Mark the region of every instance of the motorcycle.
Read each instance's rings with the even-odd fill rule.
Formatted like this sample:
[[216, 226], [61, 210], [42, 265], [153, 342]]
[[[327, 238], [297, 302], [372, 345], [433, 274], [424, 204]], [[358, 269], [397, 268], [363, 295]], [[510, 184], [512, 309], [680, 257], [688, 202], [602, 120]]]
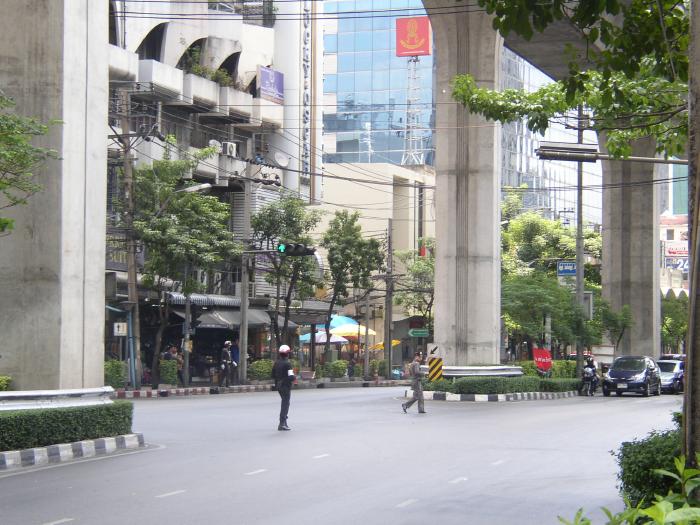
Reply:
[[585, 366], [583, 370], [582, 381], [582, 385], [580, 391], [580, 395], [590, 396], [594, 396], [598, 383], [598, 378], [595, 369], [589, 366]]

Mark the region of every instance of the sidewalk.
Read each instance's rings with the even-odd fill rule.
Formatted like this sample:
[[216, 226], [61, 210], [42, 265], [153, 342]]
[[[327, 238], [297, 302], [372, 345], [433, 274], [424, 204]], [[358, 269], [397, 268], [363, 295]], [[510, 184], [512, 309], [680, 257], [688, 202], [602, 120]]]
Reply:
[[[117, 399], [154, 399], [170, 397], [203, 396], [210, 395], [273, 391], [272, 383], [265, 384], [237, 385], [231, 387], [203, 386], [184, 388], [159, 389], [143, 388], [139, 390], [128, 390], [120, 389], [116, 390], [112, 398]], [[301, 381], [294, 385], [294, 389], [335, 388], [380, 387], [405, 386], [410, 385], [410, 380], [350, 381]]]

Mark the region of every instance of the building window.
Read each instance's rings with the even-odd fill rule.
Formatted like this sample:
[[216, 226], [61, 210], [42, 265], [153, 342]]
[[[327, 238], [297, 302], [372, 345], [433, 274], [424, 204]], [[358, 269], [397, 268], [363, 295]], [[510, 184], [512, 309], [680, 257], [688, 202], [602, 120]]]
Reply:
[[675, 232], [676, 231], [672, 229], [668, 229], [666, 233], [666, 240], [674, 240]]

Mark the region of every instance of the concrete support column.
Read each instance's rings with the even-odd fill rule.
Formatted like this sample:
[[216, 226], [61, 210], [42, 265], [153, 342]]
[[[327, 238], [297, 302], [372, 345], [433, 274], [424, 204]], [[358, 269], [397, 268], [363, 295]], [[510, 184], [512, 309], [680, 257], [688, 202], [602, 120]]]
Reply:
[[107, 54], [108, 2], [89, 0], [3, 0], [0, 4], [0, 88], [15, 100], [17, 112], [46, 122], [55, 118], [62, 122], [52, 125], [48, 135], [37, 139], [35, 144], [56, 150], [59, 158], [48, 162], [35, 172], [35, 181], [42, 185], [40, 192], [30, 198], [27, 205], [2, 210], [16, 219], [15, 231], [0, 240], [0, 330], [4, 343], [0, 352], [0, 374], [12, 375], [15, 389], [48, 389], [103, 386], [106, 163], [106, 143], [108, 59]]
[[[500, 185], [499, 160], [500, 126], [469, 113], [452, 99], [450, 83], [455, 74], [471, 73], [479, 85], [494, 89], [498, 87], [502, 38], [492, 29], [490, 17], [482, 13], [437, 14], [431, 19], [434, 32], [437, 69], [436, 92], [437, 110], [435, 143], [436, 147], [436, 235], [435, 342], [439, 347], [438, 354], [444, 357], [446, 365], [461, 365], [499, 362], [500, 318]], [[431, 8], [453, 5], [443, 1], [425, 1], [429, 15]]]
[[[617, 355], [641, 355], [658, 356], [660, 352], [660, 288], [659, 277], [660, 259], [658, 197], [657, 185], [651, 184], [658, 165], [647, 163], [619, 161], [603, 162], [603, 181], [605, 185], [616, 185], [603, 189], [603, 244], [602, 293], [616, 312], [626, 305], [630, 306], [634, 325], [626, 332], [617, 349]], [[645, 139], [633, 143], [632, 156], [655, 156], [655, 142], [651, 139]], [[647, 183], [637, 186], [633, 183]], [[604, 144], [604, 136], [599, 143]]]

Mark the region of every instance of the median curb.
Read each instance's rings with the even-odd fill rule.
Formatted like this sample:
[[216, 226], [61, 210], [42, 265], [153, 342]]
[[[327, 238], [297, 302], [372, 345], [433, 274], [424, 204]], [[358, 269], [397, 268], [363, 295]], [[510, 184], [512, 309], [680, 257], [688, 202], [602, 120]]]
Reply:
[[[237, 385], [229, 387], [220, 387], [216, 386], [181, 388], [129, 390], [119, 389], [111, 396], [115, 399], [157, 399], [167, 397], [181, 397], [260, 392], [274, 391], [273, 384], [256, 384], [254, 385]], [[372, 381], [329, 381], [319, 382], [299, 381], [293, 386], [293, 390], [306, 389], [314, 389], [366, 387], [380, 387], [403, 386], [411, 383], [406, 380], [374, 380]]]
[[123, 450], [140, 448], [145, 446], [144, 438], [142, 433], [133, 433], [118, 436], [51, 445], [44, 447], [38, 447], [21, 450], [0, 452], [0, 473], [21, 468], [54, 464], [72, 461], [77, 459], [104, 456]]
[[[492, 402], [524, 401], [531, 400], [545, 400], [578, 397], [577, 391], [557, 392], [535, 392], [519, 393], [497, 394], [457, 394], [434, 391], [426, 391], [424, 394], [424, 400], [445, 401]], [[405, 392], [405, 398], [413, 398], [413, 390], [410, 389]]]

